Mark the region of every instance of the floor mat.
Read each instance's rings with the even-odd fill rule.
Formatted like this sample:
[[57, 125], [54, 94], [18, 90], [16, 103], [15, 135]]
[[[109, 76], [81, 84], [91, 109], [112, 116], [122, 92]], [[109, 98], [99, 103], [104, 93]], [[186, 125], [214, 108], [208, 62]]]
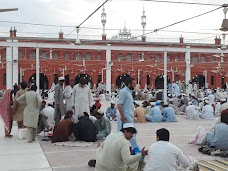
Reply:
[[86, 142], [80, 141], [82, 142], [75, 141], [77, 142], [73, 141], [75, 142], [71, 141], [67, 141], [65, 142], [61, 142], [53, 143], [53, 145], [61, 146], [76, 147], [87, 147], [93, 145], [93, 142]]
[[201, 171], [227, 171], [228, 169], [228, 160], [226, 159], [224, 160], [212, 160], [206, 161], [202, 160], [198, 162], [198, 163], [200, 170]]

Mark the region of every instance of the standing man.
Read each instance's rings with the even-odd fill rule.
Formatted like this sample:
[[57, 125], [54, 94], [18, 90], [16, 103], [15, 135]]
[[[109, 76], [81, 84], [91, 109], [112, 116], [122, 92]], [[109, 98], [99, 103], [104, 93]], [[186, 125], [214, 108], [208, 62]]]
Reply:
[[85, 78], [81, 78], [79, 82], [79, 84], [75, 85], [72, 92], [72, 108], [74, 109], [76, 118], [78, 119], [79, 118], [82, 116], [84, 116], [84, 112], [90, 113], [90, 107], [92, 107], [91, 92], [91, 91], [88, 85], [86, 85], [86, 81]]
[[74, 85], [74, 81], [72, 78], [70, 81], [70, 85], [68, 85], [65, 89], [64, 93], [65, 101], [65, 112], [69, 111], [70, 110], [74, 111], [73, 110], [72, 105], [73, 107], [72, 102], [72, 93]]
[[193, 90], [192, 83], [190, 80], [187, 86], [187, 87], [186, 91], [188, 97], [190, 93], [191, 95]]
[[55, 103], [55, 124], [57, 125], [61, 119], [62, 116], [65, 115], [64, 105], [63, 101], [64, 97], [63, 90], [63, 85], [65, 81], [65, 78], [63, 77], [59, 77], [59, 82], [55, 87], [54, 91], [55, 93], [54, 97]]
[[22, 95], [18, 98], [15, 100], [19, 103], [27, 104], [24, 110], [24, 127], [25, 125], [28, 129], [28, 142], [30, 143], [33, 141], [35, 141], [36, 133], [36, 129], [38, 125], [39, 113], [42, 100], [41, 96], [36, 92], [37, 88], [36, 84], [31, 86], [31, 91], [28, 92]]
[[[133, 123], [134, 125], [134, 107], [132, 93], [136, 85], [136, 82], [134, 78], [128, 78], [125, 83], [125, 86], [120, 92], [119, 98], [117, 102], [117, 107], [119, 112], [117, 126], [118, 131], [120, 131], [125, 123]], [[134, 135], [130, 140], [130, 142], [135, 153], [139, 153], [140, 151], [136, 141], [136, 136]]]

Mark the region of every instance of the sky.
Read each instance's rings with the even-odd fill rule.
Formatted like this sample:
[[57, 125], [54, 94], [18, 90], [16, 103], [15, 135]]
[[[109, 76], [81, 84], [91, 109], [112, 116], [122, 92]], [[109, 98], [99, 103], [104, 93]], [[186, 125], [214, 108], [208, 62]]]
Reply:
[[[23, 0], [0, 0], [0, 4], [1, 8], [18, 8], [18, 11], [12, 12], [0, 13], [0, 36], [10, 35], [8, 33], [11, 27], [16, 27], [19, 36], [57, 37], [61, 28], [65, 35], [74, 30], [74, 26], [78, 25], [83, 21], [97, 8], [105, 1], [101, 0]], [[143, 8], [144, 7], [147, 19], [146, 30], [153, 30], [202, 13], [218, 8], [215, 6], [211, 6], [189, 5], [151, 2], [139, 0], [114, 0], [106, 2], [105, 9], [107, 16], [106, 29], [117, 29], [115, 30], [106, 30], [107, 38], [110, 38], [114, 35], [118, 34], [119, 30], [124, 27], [124, 23], [134, 36], [140, 36], [142, 33], [141, 19]], [[182, 31], [180, 32], [174, 32], [160, 31], [147, 35], [147, 41], [177, 41], [181, 35], [185, 38], [185, 42], [201, 43], [214, 41], [215, 36], [219, 36], [223, 33], [218, 30], [221, 26], [223, 18], [224, 18], [223, 8], [205, 15], [170, 27], [165, 29], [171, 31]], [[89, 39], [101, 39], [102, 29], [101, 18], [102, 8], [101, 8], [81, 26], [79, 37]], [[48, 24], [66, 26], [71, 26], [73, 27], [49, 27], [29, 25], [10, 23], [1, 21], [12, 21], [33, 23]], [[227, 0], [181, 0], [187, 2], [211, 3], [222, 4], [227, 3]], [[69, 38], [76, 38], [76, 34], [75, 30], [72, 34], [68, 35]], [[187, 32], [199, 32], [203, 34], [196, 34], [184, 33]], [[100, 28], [98, 29], [87, 29], [89, 28]]]

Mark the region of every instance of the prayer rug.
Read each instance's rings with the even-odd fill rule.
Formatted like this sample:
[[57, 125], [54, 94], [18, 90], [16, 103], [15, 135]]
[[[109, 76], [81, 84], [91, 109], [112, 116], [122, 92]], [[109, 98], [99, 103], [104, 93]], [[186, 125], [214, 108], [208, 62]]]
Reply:
[[198, 162], [197, 161], [200, 171], [227, 171], [228, 169], [228, 160], [226, 159], [222, 160], [212, 160], [206, 161], [202, 160]]
[[76, 141], [67, 141], [65, 142], [61, 142], [53, 143], [53, 145], [60, 146], [75, 147], [87, 147], [93, 145], [93, 142], [86, 142], [80, 141], [82, 142]]

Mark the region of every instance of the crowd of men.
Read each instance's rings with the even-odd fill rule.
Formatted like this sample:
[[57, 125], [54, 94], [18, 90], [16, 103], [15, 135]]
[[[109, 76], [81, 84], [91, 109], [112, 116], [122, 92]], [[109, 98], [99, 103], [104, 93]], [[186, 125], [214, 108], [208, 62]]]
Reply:
[[[17, 121], [19, 130], [26, 127], [28, 130], [28, 143], [35, 141], [36, 134], [48, 133], [52, 143], [72, 140], [92, 142], [99, 140], [103, 141], [99, 146], [96, 160], [89, 164], [95, 166], [95, 170], [99, 171], [106, 170], [137, 170], [139, 163], [144, 160], [144, 156], [149, 155], [149, 161], [147, 162], [144, 170], [176, 170], [179, 164], [187, 168], [190, 164], [188, 158], [182, 153], [180, 149], [169, 142], [169, 131], [163, 128], [156, 131], [157, 142], [151, 145], [148, 151], [138, 146], [136, 135], [137, 131], [134, 122], [177, 122], [176, 115], [185, 115], [187, 119], [211, 119], [215, 120], [214, 126], [211, 132], [207, 133], [207, 142], [212, 145], [223, 148], [228, 148], [228, 116], [228, 111], [227, 92], [223, 89], [209, 89], [199, 90], [197, 84], [174, 82], [168, 84], [168, 103], [163, 102], [164, 94], [162, 90], [145, 89], [143, 90], [137, 89], [136, 81], [132, 78], [128, 78], [124, 84], [122, 89], [111, 92], [106, 91], [103, 84], [92, 90], [84, 78], [80, 79], [79, 83], [75, 85], [74, 80], [70, 80], [70, 84], [64, 87], [65, 80], [64, 77], [59, 77], [59, 82], [48, 92], [42, 91], [41, 95], [36, 92], [37, 88], [35, 84], [28, 87], [26, 82], [22, 82], [19, 88], [15, 86], [14, 90], [7, 90], [2, 97], [0, 106], [6, 106], [0, 109], [0, 113], [5, 125], [5, 137], [10, 139], [13, 120]], [[104, 112], [101, 108], [103, 101], [110, 101], [111, 105]], [[111, 129], [111, 121], [117, 121], [117, 133]], [[138, 100], [144, 100], [141, 105]]]

